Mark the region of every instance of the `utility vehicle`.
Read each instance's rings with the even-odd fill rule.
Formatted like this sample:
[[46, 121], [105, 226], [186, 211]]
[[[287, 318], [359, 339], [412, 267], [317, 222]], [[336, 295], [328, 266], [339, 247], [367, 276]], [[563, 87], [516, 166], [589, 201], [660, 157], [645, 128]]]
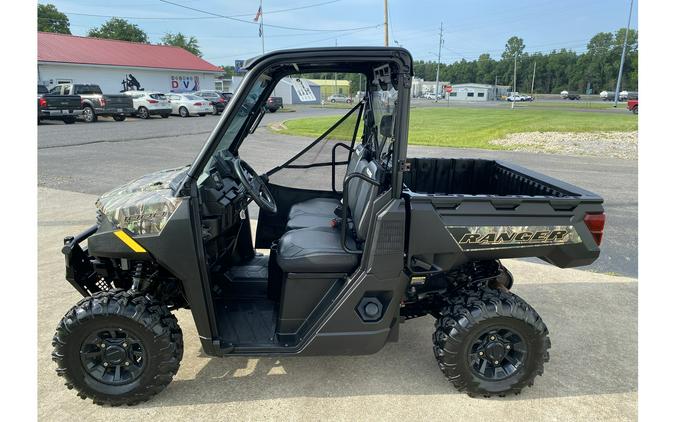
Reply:
[[[519, 392], [543, 372], [550, 345], [547, 327], [533, 308], [510, 291], [514, 279], [498, 258], [536, 257], [561, 267], [585, 266], [598, 258], [605, 217], [601, 198], [582, 189], [501, 161], [453, 158], [407, 158], [412, 56], [403, 48], [348, 47], [276, 51], [247, 61], [245, 78], [194, 162], [189, 166], [147, 175], [99, 197], [97, 222], [81, 234], [64, 238], [66, 278], [84, 298], [60, 320], [53, 341], [53, 358], [68, 387], [99, 404], [132, 404], [146, 400], [166, 387], [177, 372], [183, 353], [183, 337], [173, 311], [183, 307], [191, 311], [205, 354], [216, 356], [358, 355], [374, 353], [399, 338], [399, 325], [407, 319], [429, 315], [436, 320], [429, 353], [455, 388], [473, 395], [488, 396]], [[299, 151], [282, 156], [278, 138], [266, 144], [265, 135], [250, 137], [266, 112], [265, 104], [277, 82], [286, 76], [320, 72], [359, 72], [368, 82], [367, 94], [323, 134]], [[248, 149], [265, 149], [260, 159], [278, 159], [278, 165], [261, 175], [241, 157]], [[254, 237], [249, 206], [253, 201], [259, 209]]]

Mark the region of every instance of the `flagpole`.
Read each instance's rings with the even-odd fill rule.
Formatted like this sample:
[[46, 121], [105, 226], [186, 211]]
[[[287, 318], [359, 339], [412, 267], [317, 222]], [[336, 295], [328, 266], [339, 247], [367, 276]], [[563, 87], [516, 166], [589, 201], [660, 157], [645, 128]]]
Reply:
[[264, 28], [264, 12], [262, 12], [263, 5], [263, 1], [261, 0], [260, 1], [260, 8], [261, 12], [260, 21], [261, 19], [260, 27], [260, 31], [262, 42], [262, 52], [264, 55], [265, 51]]

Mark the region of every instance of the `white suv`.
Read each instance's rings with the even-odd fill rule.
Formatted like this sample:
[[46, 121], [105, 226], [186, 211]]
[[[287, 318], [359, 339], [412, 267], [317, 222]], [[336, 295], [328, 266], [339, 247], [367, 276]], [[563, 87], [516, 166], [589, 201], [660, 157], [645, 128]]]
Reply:
[[134, 108], [136, 110], [135, 115], [136, 116], [143, 119], [148, 119], [152, 115], [161, 115], [162, 118], [168, 118], [171, 114], [172, 110], [170, 102], [164, 94], [159, 92], [131, 91], [126, 91], [124, 94], [132, 97]]

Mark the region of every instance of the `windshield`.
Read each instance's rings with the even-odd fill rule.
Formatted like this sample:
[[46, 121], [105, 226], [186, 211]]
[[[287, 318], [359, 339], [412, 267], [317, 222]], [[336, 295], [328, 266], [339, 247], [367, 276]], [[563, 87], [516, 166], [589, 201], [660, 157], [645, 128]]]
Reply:
[[[225, 150], [229, 149], [249, 117], [251, 117], [254, 111], [254, 107], [260, 98], [264, 90], [271, 82], [271, 78], [266, 75], [261, 75], [252, 85], [243, 102], [234, 113], [236, 113], [230, 122], [229, 125], [218, 142], [213, 154], [204, 168], [202, 174], [199, 179], [201, 181], [206, 176], [208, 176], [208, 169], [212, 167], [213, 157]], [[259, 113], [262, 108], [255, 110], [255, 114]]]
[[199, 100], [203, 98], [199, 97], [193, 95], [186, 95], [182, 96], [186, 99], [191, 100]]

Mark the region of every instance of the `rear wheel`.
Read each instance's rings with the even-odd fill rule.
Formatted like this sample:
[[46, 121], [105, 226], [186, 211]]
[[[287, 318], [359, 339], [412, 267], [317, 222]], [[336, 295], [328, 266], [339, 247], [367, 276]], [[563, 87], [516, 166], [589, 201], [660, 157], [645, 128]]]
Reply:
[[638, 113], [638, 106], [635, 106], [632, 110], [633, 114], [637, 115]]
[[83, 109], [83, 118], [85, 122], [90, 123], [96, 122], [98, 118], [95, 113], [93, 108], [89, 106], [85, 106]]
[[184, 118], [189, 116], [189, 113], [186, 107], [180, 107], [179, 110], [179, 115]]
[[117, 290], [97, 293], [82, 300], [65, 315], [58, 326], [52, 342], [54, 349], [51, 357], [57, 364], [57, 374], [65, 378], [65, 384], [70, 389], [75, 388], [82, 399], [91, 398], [95, 404], [119, 405], [123, 404], [132, 405], [147, 400], [164, 389], [171, 381], [178, 370], [183, 351], [182, 333], [176, 319], [165, 306], [149, 297], [136, 292]]
[[212, 108], [212, 115], [217, 115], [219, 114], [218, 109], [216, 105], [213, 105]]
[[137, 113], [138, 117], [142, 119], [146, 119], [150, 118], [150, 115], [148, 109], [145, 107], [142, 106], [138, 108]]
[[544, 365], [549, 359], [550, 340], [547, 327], [533, 308], [520, 298], [504, 289], [498, 290], [482, 285], [465, 287], [451, 300], [436, 323], [436, 330], [433, 336], [434, 353], [440, 368], [446, 377], [458, 390], [469, 394], [488, 397], [494, 395], [519, 394], [524, 387], [532, 385], [536, 376], [543, 374]]

